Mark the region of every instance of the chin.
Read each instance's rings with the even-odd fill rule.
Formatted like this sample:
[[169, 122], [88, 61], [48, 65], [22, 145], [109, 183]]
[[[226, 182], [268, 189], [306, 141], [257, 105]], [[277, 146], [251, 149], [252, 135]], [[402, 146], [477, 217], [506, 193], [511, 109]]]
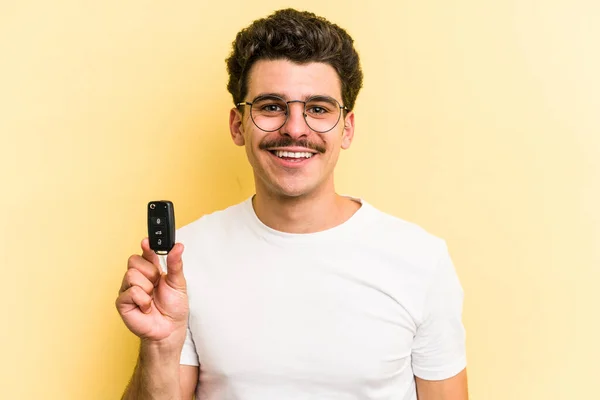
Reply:
[[281, 198], [297, 198], [307, 196], [319, 191], [326, 185], [327, 180], [322, 180], [315, 174], [308, 171], [294, 175], [296, 176], [274, 174], [264, 171], [259, 175], [261, 179], [255, 179], [256, 183], [260, 185], [257, 190], [261, 189], [273, 196]]
[[273, 193], [279, 197], [288, 198], [298, 198], [310, 195], [316, 192], [318, 188], [318, 185], [308, 185], [304, 184], [300, 185], [276, 185], [271, 186]]
[[305, 188], [285, 188], [279, 187], [273, 191], [273, 195], [274, 194], [279, 197], [290, 198], [296, 198], [301, 197], [311, 192], [309, 190]]

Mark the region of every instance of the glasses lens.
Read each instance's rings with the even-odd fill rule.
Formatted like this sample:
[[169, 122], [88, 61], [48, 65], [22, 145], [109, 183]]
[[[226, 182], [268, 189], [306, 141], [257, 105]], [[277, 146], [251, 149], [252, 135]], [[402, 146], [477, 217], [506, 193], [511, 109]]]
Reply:
[[340, 106], [336, 100], [332, 98], [323, 96], [317, 96], [308, 100], [306, 104], [306, 121], [311, 129], [317, 132], [326, 132], [334, 128], [339, 120], [341, 112]]
[[283, 99], [272, 96], [266, 96], [255, 99], [251, 108], [251, 116], [257, 127], [265, 131], [274, 131], [279, 129], [285, 123], [287, 114], [287, 104]]

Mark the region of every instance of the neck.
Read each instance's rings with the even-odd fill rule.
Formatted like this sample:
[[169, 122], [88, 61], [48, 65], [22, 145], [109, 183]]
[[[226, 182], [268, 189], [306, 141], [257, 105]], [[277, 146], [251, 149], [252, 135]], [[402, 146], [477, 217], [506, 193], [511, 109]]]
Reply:
[[256, 215], [263, 223], [271, 228], [282, 232], [293, 233], [312, 233], [332, 228], [342, 223], [352, 216], [360, 207], [359, 203], [336, 193], [332, 190], [322, 193], [313, 193], [295, 197], [287, 197], [258, 190], [253, 199], [253, 205]]

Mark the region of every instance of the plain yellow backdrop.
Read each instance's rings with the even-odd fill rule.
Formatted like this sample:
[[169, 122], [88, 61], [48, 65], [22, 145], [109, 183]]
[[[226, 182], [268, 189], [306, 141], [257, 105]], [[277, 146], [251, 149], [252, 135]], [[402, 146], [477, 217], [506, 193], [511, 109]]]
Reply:
[[[599, 291], [600, 269], [600, 3], [595, 0], [486, 0], [369, 2], [364, 1], [278, 1], [277, 8], [288, 6], [314, 11], [343, 26], [354, 36], [366, 77], [356, 108], [356, 138], [351, 149], [343, 153], [337, 171], [338, 192], [362, 197], [387, 212], [416, 223], [447, 240], [466, 294], [464, 319], [467, 331], [471, 399], [478, 400], [563, 400], [596, 398], [600, 355]], [[228, 112], [233, 103], [226, 89], [225, 60], [237, 30], [275, 10], [273, 2], [143, 1], [0, 1], [0, 114], [2, 190], [0, 198], [1, 323], [0, 328], [0, 399], [118, 399], [130, 375], [137, 355], [137, 340], [123, 325], [113, 305], [129, 254], [136, 252], [145, 233], [145, 207], [148, 200], [169, 199], [175, 202], [178, 227], [252, 195], [254, 181], [243, 150], [233, 145], [228, 133]]]

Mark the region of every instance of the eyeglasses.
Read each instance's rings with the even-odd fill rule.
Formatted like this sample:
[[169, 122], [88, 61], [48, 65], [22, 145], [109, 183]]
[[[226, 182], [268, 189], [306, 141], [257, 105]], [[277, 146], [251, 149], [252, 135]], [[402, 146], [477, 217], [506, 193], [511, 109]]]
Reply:
[[309, 128], [314, 131], [320, 133], [324, 133], [330, 131], [338, 124], [343, 110], [348, 111], [345, 106], [341, 106], [337, 100], [328, 96], [315, 96], [311, 97], [305, 101], [297, 100], [287, 101], [280, 97], [273, 95], [264, 95], [256, 98], [251, 102], [241, 102], [236, 104], [237, 107], [246, 105], [250, 106], [250, 115], [253, 122], [259, 129], [268, 132], [276, 131], [285, 125], [290, 115], [289, 104], [294, 103], [303, 103], [304, 107], [303, 112], [303, 116]]

